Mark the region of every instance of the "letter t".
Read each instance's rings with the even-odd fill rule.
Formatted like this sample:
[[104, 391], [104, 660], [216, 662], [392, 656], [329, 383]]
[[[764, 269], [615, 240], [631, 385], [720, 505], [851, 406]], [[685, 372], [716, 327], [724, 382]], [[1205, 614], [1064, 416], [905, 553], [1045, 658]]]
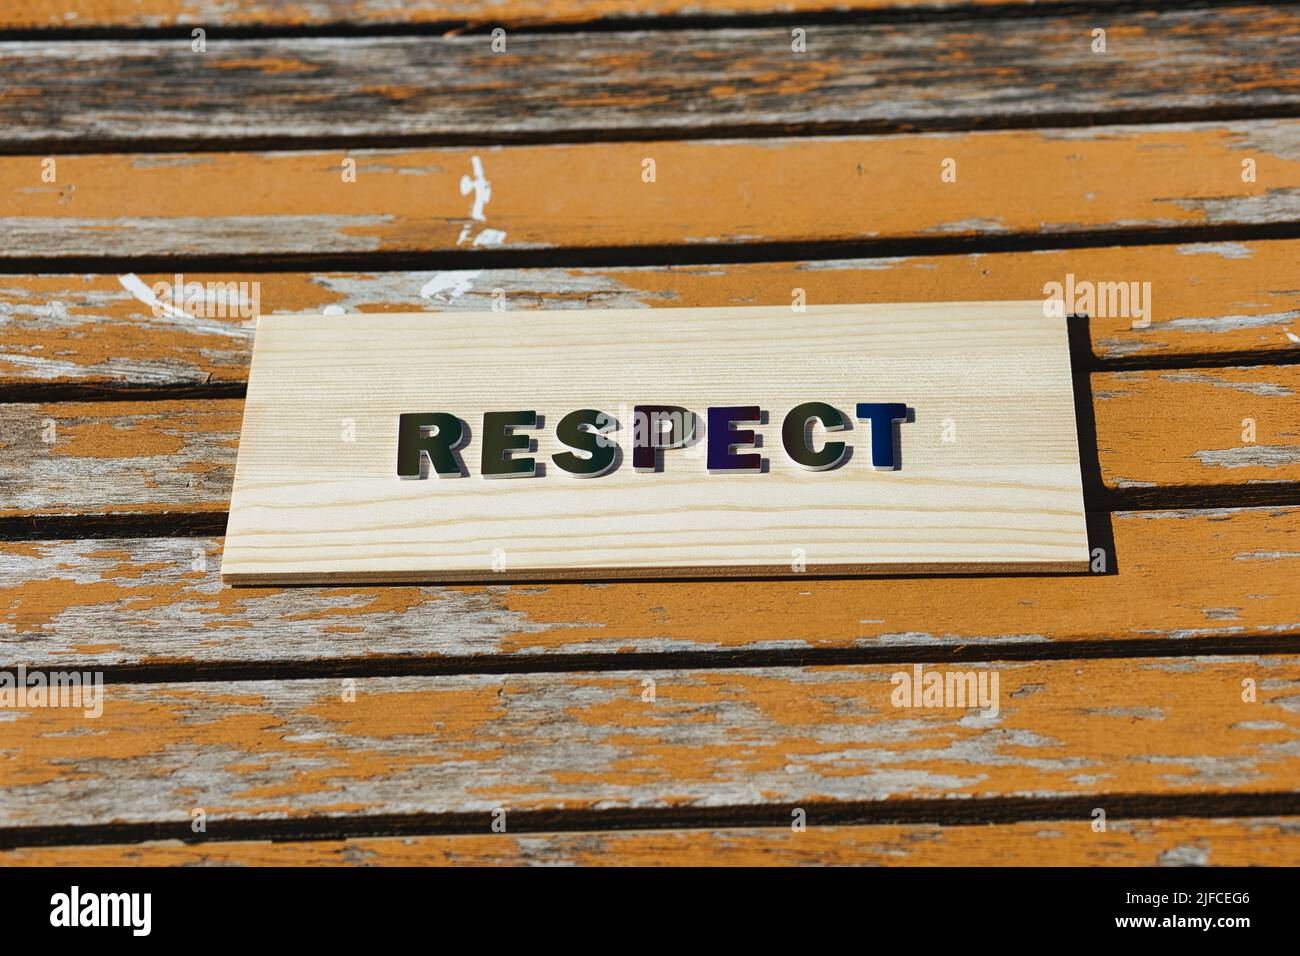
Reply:
[[898, 467], [894, 457], [893, 430], [894, 422], [907, 420], [907, 406], [902, 403], [857, 403], [856, 408], [856, 415], [859, 420], [870, 421], [872, 467], [876, 469], [892, 470]]

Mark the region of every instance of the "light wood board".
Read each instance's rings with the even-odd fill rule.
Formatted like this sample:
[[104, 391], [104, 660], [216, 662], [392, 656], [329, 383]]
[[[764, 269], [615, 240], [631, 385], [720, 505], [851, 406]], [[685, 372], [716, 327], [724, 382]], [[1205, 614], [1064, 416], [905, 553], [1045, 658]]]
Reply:
[[[222, 570], [230, 583], [518, 580], [603, 577], [1086, 570], [1088, 554], [1065, 320], [1044, 317], [1040, 301], [769, 308], [454, 313], [370, 316], [263, 316], [258, 323]], [[767, 472], [711, 474], [706, 461], [707, 435], [692, 447], [664, 451], [662, 473], [632, 469], [631, 409], [649, 403], [685, 406], [704, 419], [709, 406], [759, 405], [769, 420], [758, 428]], [[848, 441], [853, 451], [843, 466], [823, 472], [800, 468], [783, 452], [780, 428], [787, 411], [812, 400], [831, 404], [851, 420], [858, 402], [904, 402], [915, 419], [899, 425], [900, 468], [872, 469], [868, 423], [817, 439]], [[400, 413], [451, 412], [469, 425], [465, 477], [400, 480], [396, 467]], [[584, 407], [615, 415], [624, 460], [607, 476], [577, 480], [554, 466], [555, 426], [565, 414]], [[546, 467], [542, 475], [506, 480], [481, 477], [482, 413], [534, 409], [543, 420], [532, 456]]]

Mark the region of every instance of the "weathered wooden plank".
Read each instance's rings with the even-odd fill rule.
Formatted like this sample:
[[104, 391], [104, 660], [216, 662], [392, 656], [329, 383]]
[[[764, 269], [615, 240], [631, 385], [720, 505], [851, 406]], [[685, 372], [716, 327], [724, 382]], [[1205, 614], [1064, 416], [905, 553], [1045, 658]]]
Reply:
[[132, 844], [22, 848], [0, 852], [0, 866], [557, 866], [753, 866], [786, 865], [954, 866], [1294, 866], [1300, 863], [1300, 820], [1293, 818], [1202, 819], [1198, 818], [1110, 820], [1104, 833], [1094, 832], [1091, 821], [1026, 822], [972, 826], [922, 824], [865, 826], [817, 825], [813, 819], [802, 833], [788, 828], [729, 828], [713, 830], [661, 830], [355, 838], [345, 840], [200, 842], [154, 841]]
[[[224, 512], [229, 505], [243, 409], [242, 398], [201, 401], [62, 402], [0, 405], [0, 442], [8, 453], [0, 462], [0, 517], [37, 519], [70, 515], [133, 515]], [[1300, 365], [1104, 373], [1092, 374], [1101, 484], [1109, 489], [1255, 488], [1264, 484], [1300, 481], [1300, 431], [1294, 426], [1300, 409]], [[941, 441], [937, 433], [916, 435], [915, 441]]]
[[1107, 53], [1091, 52], [1097, 13], [1040, 18], [809, 26], [806, 53], [793, 52], [789, 28], [516, 35], [504, 53], [494, 53], [488, 36], [211, 39], [205, 53], [193, 53], [190, 39], [0, 43], [0, 122], [8, 152], [81, 144], [185, 147], [261, 143], [346, 144], [348, 139], [614, 139], [642, 133], [701, 136], [716, 132], [806, 130], [870, 131], [1045, 124], [1058, 120], [1195, 118], [1208, 110], [1293, 111], [1300, 103], [1300, 14], [1292, 7], [1244, 7], [1133, 13], [1110, 20]]
[[1239, 486], [1300, 479], [1300, 365], [1103, 373], [1092, 377], [1101, 471], [1105, 487], [1117, 489], [1187, 487], [1211, 484]]
[[[286, 4], [275, 0], [244, 0], [236, 5], [220, 0], [11, 0], [0, 13], [0, 29], [81, 28], [148, 28], [195, 25], [211, 29], [221, 27], [296, 27], [344, 24], [369, 26], [449, 23], [523, 25], [584, 23], [608, 19], [645, 18], [680, 15], [718, 17], [760, 14], [822, 13], [829, 11], [870, 11], [894, 9], [922, 11], [981, 5], [981, 0], [731, 0], [441, 0], [405, 0], [401, 4], [386, 0], [311, 0], [307, 3]], [[1048, 5], [1066, 0], [997, 0], [1003, 4]], [[1094, 5], [1107, 4], [1116, 0], [1093, 0]]]
[[[809, 303], [1039, 298], [1047, 282], [1065, 282], [1068, 274], [1093, 282], [1149, 282], [1150, 325], [1138, 328], [1130, 315], [1093, 315], [1088, 322], [1094, 355], [1105, 361], [1175, 361], [1192, 357], [1246, 353], [1294, 357], [1300, 349], [1300, 240], [1266, 241], [1063, 250], [1023, 253], [641, 268], [509, 269], [381, 273], [185, 274], [184, 280], [216, 289], [244, 282], [265, 313], [318, 313], [326, 309], [347, 311], [486, 310], [500, 303], [513, 310], [552, 308], [772, 305], [791, 303], [794, 289], [803, 289]], [[68, 385], [92, 390], [245, 383], [252, 339], [252, 323], [214, 301], [202, 309], [153, 316], [150, 287], [174, 275], [0, 275], [0, 386]]]
[[[388, 150], [59, 156], [52, 171], [42, 156], [0, 156], [0, 228], [9, 236], [0, 257], [266, 255], [680, 245], [835, 241], [1120, 231], [1294, 223], [1300, 213], [1300, 120], [865, 137]], [[462, 192], [462, 176], [486, 180], [489, 196]], [[941, 181], [944, 160], [956, 161], [956, 182]], [[655, 182], [641, 178], [646, 158], [655, 160]], [[1253, 181], [1242, 181], [1245, 160], [1254, 161]], [[355, 161], [355, 177], [344, 177], [347, 158]]]
[[1227, 639], [1300, 633], [1295, 579], [1300, 565], [1300, 508], [1263, 508], [1222, 511], [1123, 512], [1112, 515], [1113, 543], [1105, 543], [1108, 574], [1062, 577], [957, 577], [946, 579], [810, 579], [804, 581], [586, 584], [466, 587], [229, 588], [219, 582], [220, 539], [154, 538], [0, 543], [0, 665], [44, 667], [211, 665], [244, 662], [366, 661], [376, 667], [391, 662], [630, 653], [702, 653], [736, 651], [920, 648], [933, 652], [967, 646], [1048, 645], [1061, 642], [1153, 642], [1199, 638]]
[[[996, 715], [962, 707], [893, 707], [895, 665], [871, 666], [384, 678], [106, 685], [98, 719], [68, 708], [8, 709], [0, 731], [8, 765], [0, 787], [0, 827], [189, 821], [202, 808], [210, 835], [228, 821], [387, 814], [481, 814], [486, 834], [496, 807], [510, 811], [712, 806], [810, 806], [904, 799], [1095, 796], [1102, 809], [1109, 794], [1220, 794], [1292, 791], [1300, 780], [1300, 659], [1292, 657], [1222, 659], [1102, 660], [957, 665], [962, 672], [986, 672], [986, 690], [997, 678]], [[1243, 702], [1245, 680], [1253, 680], [1258, 700]]]
[[[229, 502], [243, 409], [242, 399], [205, 402], [177, 401], [55, 404], [45, 405], [0, 405], [0, 445], [7, 451], [0, 465], [0, 515], [9, 517], [55, 513], [126, 514], [226, 511]], [[52, 510], [49, 505], [57, 500], [65, 503]]]

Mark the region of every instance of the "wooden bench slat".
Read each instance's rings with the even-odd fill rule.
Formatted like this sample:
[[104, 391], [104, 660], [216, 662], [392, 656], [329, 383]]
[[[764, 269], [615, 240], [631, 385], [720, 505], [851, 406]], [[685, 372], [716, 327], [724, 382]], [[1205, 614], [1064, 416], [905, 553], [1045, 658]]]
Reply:
[[[774, 305], [791, 303], [793, 289], [803, 289], [810, 303], [1041, 299], [1045, 283], [1067, 280], [1150, 282], [1151, 325], [1135, 329], [1131, 316], [1093, 315], [1088, 322], [1094, 356], [1108, 362], [1170, 362], [1213, 355], [1259, 355], [1293, 359], [1300, 351], [1300, 285], [1296, 274], [1300, 240], [1263, 241], [1064, 250], [1042, 252], [671, 267], [508, 269], [378, 273], [183, 273], [184, 281], [216, 286], [245, 282], [258, 292], [262, 312], [489, 310], [500, 300], [510, 309], [558, 308]], [[101, 275], [0, 275], [0, 386], [70, 386], [93, 391], [245, 383], [253, 333], [251, 323], [234, 314], [155, 315], [147, 299], [155, 282], [175, 283], [174, 275], [151, 274]]]
[[1300, 365], [1277, 366], [1100, 373], [1092, 378], [1102, 480], [1106, 487], [1119, 490], [1216, 485], [1245, 486], [1300, 478]]
[[[624, 807], [777, 806], [910, 799], [1095, 796], [1104, 809], [1106, 795], [1270, 793], [1293, 790], [1300, 779], [1300, 658], [1268, 657], [1229, 659], [1098, 660], [956, 665], [963, 672], [987, 668], [998, 675], [1000, 712], [983, 718], [964, 708], [894, 708], [890, 702], [899, 665], [357, 679], [353, 701], [341, 679], [105, 685], [102, 716], [93, 720], [67, 708], [10, 710], [2, 726], [7, 771], [0, 783], [0, 827], [190, 821], [193, 808], [204, 809], [210, 834], [225, 821], [386, 814], [482, 814], [486, 833], [493, 809], [595, 811]], [[1245, 679], [1256, 682], [1258, 700], [1242, 701]], [[655, 700], [645, 702], [646, 679], [654, 680]]]
[[1300, 818], [1203, 819], [1185, 818], [1108, 819], [1105, 833], [1094, 832], [1091, 821], [1039, 821], [970, 826], [923, 824], [856, 826], [810, 824], [802, 833], [786, 828], [735, 827], [712, 830], [652, 830], [355, 838], [343, 840], [285, 841], [254, 840], [190, 843], [166, 839], [129, 844], [20, 848], [0, 852], [0, 866], [137, 866], [230, 865], [313, 866], [517, 866], [540, 865], [613, 866], [753, 866], [786, 865], [954, 866], [1294, 866], [1300, 864]]
[[[1059, 121], [1194, 119], [1221, 110], [1285, 113], [1300, 105], [1300, 14], [1292, 7], [1244, 7], [1129, 13], [1110, 18], [1090, 13], [1020, 19], [862, 24], [821, 24], [807, 28], [807, 54], [792, 53], [790, 28], [515, 35], [504, 54], [493, 53], [489, 36], [212, 39], [205, 53], [193, 53], [190, 38], [0, 43], [0, 122], [7, 152], [90, 143], [139, 148], [283, 144], [408, 139], [612, 139], [644, 134], [679, 136], [748, 131], [831, 130], [871, 131], [1049, 124]], [[1108, 53], [1092, 53], [1092, 30], [1108, 25]]]
[[[243, 0], [236, 4], [214, 0], [22, 0], [0, 9], [0, 29], [81, 28], [153, 28], [184, 25], [207, 27], [315, 27], [339, 25], [370, 26], [453, 23], [523, 25], [587, 23], [612, 18], [646, 18], [687, 15], [717, 17], [759, 14], [823, 13], [828, 11], [939, 10], [979, 5], [971, 0], [732, 0], [504, 0], [402, 0], [314, 0], [309, 4], [287, 4], [273, 0]], [[1005, 4], [1054, 4], [1067, 0], [999, 0]], [[1111, 4], [1120, 0], [1093, 0], [1094, 4]]]
[[1300, 566], [1300, 508], [1260, 508], [1223, 511], [1120, 512], [1113, 515], [1106, 574], [1081, 576], [703, 581], [689, 585], [659, 582], [532, 586], [223, 588], [219, 578], [220, 538], [121, 538], [101, 540], [0, 542], [0, 667], [193, 666], [266, 662], [364, 662], [379, 668], [385, 661], [536, 660], [541, 655], [860, 649], [921, 648], [933, 652], [977, 644], [1003, 648], [1064, 642], [1151, 642], [1297, 635], [1300, 626], [1295, 584]]
[[[0, 404], [0, 440], [10, 453], [0, 462], [0, 518], [33, 518], [76, 515], [134, 515], [224, 512], [229, 504], [243, 411], [242, 398], [194, 402], [190, 400]], [[1223, 487], [1258, 490], [1262, 484], [1300, 481], [1300, 365], [1094, 373], [1092, 377], [1101, 483], [1108, 489], [1128, 491]], [[939, 442], [940, 433], [905, 435], [904, 442]]]
[[[2, 257], [237, 255], [241, 256], [571, 248], [940, 238], [1242, 226], [1297, 222], [1297, 207], [1279, 198], [1300, 191], [1300, 120], [874, 137], [562, 145], [348, 152], [72, 155], [56, 157], [57, 182], [43, 183], [43, 156], [0, 156], [0, 226], [9, 236]], [[470, 218], [475, 198], [461, 193], [461, 176], [474, 176], [476, 161], [491, 186], [481, 222]], [[941, 182], [942, 163], [956, 161], [956, 182]], [[655, 160], [655, 183], [641, 180], [645, 158]], [[343, 181], [347, 156], [356, 162], [356, 181]], [[1255, 181], [1244, 183], [1242, 162], [1255, 161]]]
[[[34, 516], [44, 514], [108, 514], [115, 515], [225, 511], [229, 503], [243, 411], [243, 399], [211, 401], [57, 403], [46, 405], [0, 404], [0, 440], [10, 452], [0, 464], [0, 517]], [[27, 454], [12, 454], [30, 443]]]

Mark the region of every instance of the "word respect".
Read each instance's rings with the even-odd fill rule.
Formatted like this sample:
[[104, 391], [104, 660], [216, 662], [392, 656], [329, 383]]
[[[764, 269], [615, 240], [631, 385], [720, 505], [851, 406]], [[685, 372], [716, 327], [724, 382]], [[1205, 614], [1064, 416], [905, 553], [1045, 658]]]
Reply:
[[[471, 430], [461, 418], [445, 412], [399, 414], [397, 476], [406, 479], [465, 476], [460, 451], [471, 443]], [[621, 428], [616, 418], [595, 409], [578, 409], [563, 416], [555, 427], [556, 437], [567, 449], [551, 456], [556, 467], [574, 477], [597, 477], [615, 471], [621, 460], [621, 445], [612, 435]], [[751, 427], [765, 423], [765, 414], [759, 406], [709, 406], [705, 431], [707, 468], [710, 473], [763, 472], [765, 459], [757, 450], [762, 440]], [[537, 458], [528, 454], [535, 446], [525, 430], [543, 426], [535, 410], [484, 412], [480, 436], [480, 475], [489, 478], [527, 477], [539, 474]], [[842, 441], [825, 441], [818, 448], [812, 431], [817, 423], [829, 433], [851, 428], [849, 419], [836, 407], [820, 402], [806, 402], [791, 409], [782, 421], [781, 438], [785, 455], [798, 466], [815, 471], [831, 470], [847, 459], [849, 445]], [[632, 465], [637, 472], [662, 471], [664, 452], [696, 443], [700, 417], [684, 407], [672, 405], [635, 405], [633, 410]], [[907, 420], [907, 406], [902, 403], [857, 403], [856, 419], [870, 424], [870, 466], [877, 469], [895, 469], [894, 424]]]

